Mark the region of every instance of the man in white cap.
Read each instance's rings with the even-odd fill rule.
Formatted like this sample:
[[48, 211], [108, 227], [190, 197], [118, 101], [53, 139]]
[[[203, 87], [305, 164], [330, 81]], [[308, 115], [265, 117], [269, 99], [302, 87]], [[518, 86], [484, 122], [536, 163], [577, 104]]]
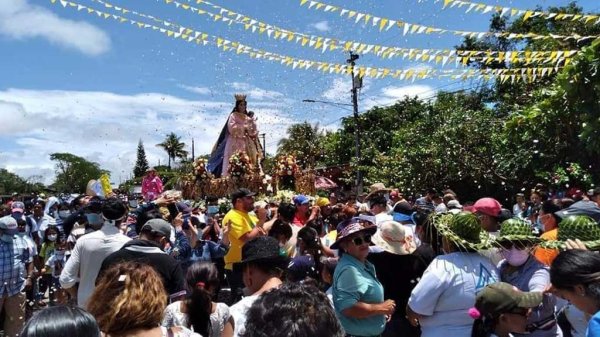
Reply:
[[29, 247], [25, 239], [17, 235], [17, 221], [11, 216], [0, 217], [0, 259], [2, 267], [0, 270], [0, 310], [4, 310], [6, 314], [3, 328], [4, 332], [4, 336], [17, 336], [22, 328], [24, 321], [25, 314], [26, 296], [24, 291], [26, 287], [31, 287], [32, 283], [31, 278], [33, 270], [33, 257]]

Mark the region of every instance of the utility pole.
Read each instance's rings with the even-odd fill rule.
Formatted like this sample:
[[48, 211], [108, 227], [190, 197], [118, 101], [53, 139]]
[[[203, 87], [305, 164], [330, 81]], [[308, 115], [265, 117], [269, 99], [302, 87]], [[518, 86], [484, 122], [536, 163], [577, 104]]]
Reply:
[[262, 138], [263, 158], [263, 159], [266, 158], [266, 133], [262, 133], [258, 136]]
[[192, 138], [192, 161], [193, 163], [195, 159], [194, 146], [194, 138]]
[[[359, 59], [359, 55], [356, 54], [350, 51], [350, 57], [347, 61], [351, 68], [352, 84], [352, 100], [353, 110], [355, 122], [355, 135], [356, 157], [357, 164], [360, 165], [361, 161], [361, 151], [360, 132], [360, 128], [358, 110], [358, 89], [362, 88], [362, 79], [357, 74], [356, 78], [354, 74], [355, 61]], [[356, 176], [357, 196], [363, 192], [363, 179], [361, 170], [358, 167], [356, 171]]]

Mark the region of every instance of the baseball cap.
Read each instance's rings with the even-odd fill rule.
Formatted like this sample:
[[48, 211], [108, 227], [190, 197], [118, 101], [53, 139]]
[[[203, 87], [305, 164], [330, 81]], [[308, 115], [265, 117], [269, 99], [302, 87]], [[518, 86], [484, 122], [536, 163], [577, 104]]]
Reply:
[[293, 199], [294, 204], [298, 205], [302, 205], [307, 204], [310, 202], [309, 198], [302, 194], [298, 195], [296, 195]]
[[16, 230], [17, 228], [17, 221], [11, 216], [5, 216], [0, 218], [0, 229]]
[[459, 202], [458, 200], [450, 200], [447, 205], [449, 209], [462, 209], [463, 207]]
[[308, 277], [316, 275], [316, 265], [314, 260], [312, 256], [307, 255], [297, 257], [290, 261], [287, 268], [288, 275], [288, 279], [293, 282], [297, 282], [305, 280]]
[[23, 213], [25, 208], [24, 202], [16, 201], [11, 204], [11, 212], [18, 212]]
[[179, 211], [184, 214], [187, 215], [191, 213], [192, 212], [192, 208], [187, 204], [184, 202], [177, 202], [176, 205]]
[[487, 197], [486, 198], [482, 198], [476, 201], [474, 205], [473, 204], [473, 209], [477, 212], [493, 217], [498, 217], [501, 212], [501, 205], [496, 199]]
[[317, 199], [317, 206], [322, 207], [330, 205], [330, 201], [329, 199], [324, 197], [321, 197]]
[[499, 282], [488, 285], [477, 294], [475, 307], [482, 316], [490, 316], [495, 317], [501, 314], [514, 312], [518, 309], [527, 309], [534, 308], [540, 305], [543, 299], [543, 292], [522, 292], [512, 285], [504, 282]]
[[141, 229], [141, 232], [148, 231], [155, 235], [158, 235], [170, 238], [171, 232], [171, 225], [166, 221], [162, 219], [151, 219], [144, 224]]
[[245, 188], [240, 188], [232, 193], [231, 196], [232, 203], [234, 203], [238, 200], [236, 199], [247, 197], [254, 196], [257, 194]]

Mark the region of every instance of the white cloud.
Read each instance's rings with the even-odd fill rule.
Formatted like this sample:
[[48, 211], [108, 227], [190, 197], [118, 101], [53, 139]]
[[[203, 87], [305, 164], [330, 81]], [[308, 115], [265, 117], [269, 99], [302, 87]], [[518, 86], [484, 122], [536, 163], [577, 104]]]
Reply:
[[331, 30], [330, 26], [328, 21], [321, 21], [308, 25], [311, 27], [321, 32], [326, 32]]
[[86, 22], [72, 20], [61, 18], [52, 12], [40, 6], [32, 5], [25, 0], [2, 0], [0, 4], [0, 34], [13, 39], [23, 39], [41, 37], [55, 44], [65, 47], [77, 50], [87, 55], [95, 56], [107, 52], [110, 48], [111, 42], [109, 36], [102, 30]]
[[246, 94], [248, 96], [248, 100], [256, 100], [260, 101], [267, 100], [278, 100], [284, 97], [283, 93], [277, 91], [269, 90], [262, 89], [248, 83], [240, 82], [234, 82], [230, 84], [233, 89], [240, 93]]
[[339, 77], [334, 79], [330, 87], [322, 93], [322, 97], [328, 100], [333, 100], [337, 101], [350, 100], [351, 96], [351, 92], [352, 86], [350, 78], [341, 78]]
[[392, 86], [386, 87], [381, 90], [381, 94], [384, 99], [390, 99], [395, 101], [400, 100], [406, 97], [418, 97], [422, 99], [426, 99], [431, 97], [435, 95], [435, 91], [431, 86], [427, 85], [409, 85], [405, 86]]
[[[108, 92], [94, 92], [49, 90], [45, 91], [12, 89], [0, 92], [0, 154], [0, 166], [26, 178], [33, 175], [43, 175], [45, 183], [50, 183], [54, 175], [54, 164], [49, 159], [50, 154], [56, 152], [69, 152], [100, 164], [104, 168], [110, 170], [113, 183], [129, 178], [135, 163], [137, 143], [142, 138], [150, 165], [165, 164], [167, 160], [166, 153], [154, 145], [161, 142], [167, 133], [174, 132], [187, 144], [187, 150], [191, 152], [191, 139], [194, 138], [196, 155], [209, 153], [220, 132], [233, 105], [232, 101], [185, 100], [177, 97], [158, 93], [146, 93], [135, 95], [121, 95]], [[260, 130], [269, 130], [267, 142], [276, 141], [284, 135], [285, 127], [293, 122], [281, 113], [280, 108], [275, 106], [255, 108]], [[15, 142], [17, 146], [1, 147], [10, 142]]]
[[205, 87], [198, 87], [179, 84], [178, 87], [190, 92], [195, 93], [201, 95], [208, 95], [212, 92], [211, 91], [209, 88]]
[[407, 97], [411, 98], [416, 97], [423, 99], [429, 99], [435, 96], [436, 91], [432, 86], [419, 84], [414, 85], [396, 86], [389, 86], [379, 89], [377, 93], [362, 97], [360, 104], [360, 110], [365, 111], [377, 106], [382, 107], [391, 105]]

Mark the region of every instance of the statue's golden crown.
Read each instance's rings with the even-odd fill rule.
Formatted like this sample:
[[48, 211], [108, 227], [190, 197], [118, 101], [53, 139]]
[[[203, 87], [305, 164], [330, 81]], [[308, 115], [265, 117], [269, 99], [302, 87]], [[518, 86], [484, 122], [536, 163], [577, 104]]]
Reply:
[[248, 95], [242, 94], [235, 94], [234, 96], [237, 102], [238, 101], [245, 101], [247, 96]]

